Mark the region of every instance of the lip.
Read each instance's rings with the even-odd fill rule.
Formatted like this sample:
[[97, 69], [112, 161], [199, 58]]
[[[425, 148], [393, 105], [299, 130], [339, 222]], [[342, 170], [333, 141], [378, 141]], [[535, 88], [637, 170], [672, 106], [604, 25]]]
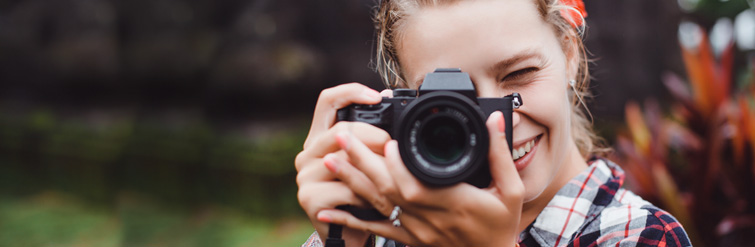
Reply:
[[[521, 171], [527, 167], [532, 160], [534, 156], [538, 149], [540, 140], [541, 140], [542, 134], [541, 134], [537, 136], [536, 135], [534, 145], [529, 152], [514, 162], [517, 169], [517, 171]], [[522, 143], [526, 143], [526, 142], [531, 140], [530, 138], [529, 140], [521, 142]], [[520, 144], [521, 145], [517, 145], [514, 147], [518, 147], [522, 145]]]
[[515, 149], [521, 147], [531, 140], [539, 137], [543, 135], [541, 134], [543, 133], [539, 134], [530, 138], [529, 138], [522, 140], [514, 142], [513, 145]]

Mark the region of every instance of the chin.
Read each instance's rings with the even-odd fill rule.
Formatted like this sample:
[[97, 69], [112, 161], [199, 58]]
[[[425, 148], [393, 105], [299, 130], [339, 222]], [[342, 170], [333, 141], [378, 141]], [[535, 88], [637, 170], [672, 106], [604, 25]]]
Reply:
[[522, 179], [525, 189], [524, 202], [527, 203], [538, 199], [553, 181], [560, 168], [557, 164], [561, 163], [549, 158], [551, 153], [548, 145], [548, 141], [541, 143], [541, 144], [538, 151], [527, 166], [526, 168], [520, 171], [520, 176]]
[[548, 173], [549, 168], [543, 167], [544, 163], [537, 162], [533, 162], [527, 169], [520, 172], [520, 175], [525, 188], [524, 203], [530, 202], [536, 199], [544, 192], [552, 178], [551, 174]]
[[525, 192], [523, 200], [524, 203], [527, 203], [536, 200], [544, 191], [547, 186], [547, 184], [543, 181], [523, 181], [524, 183], [525, 188]]

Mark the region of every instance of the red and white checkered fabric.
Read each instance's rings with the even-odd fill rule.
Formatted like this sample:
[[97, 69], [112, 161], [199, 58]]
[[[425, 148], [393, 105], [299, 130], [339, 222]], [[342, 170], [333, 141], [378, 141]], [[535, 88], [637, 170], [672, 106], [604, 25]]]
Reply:
[[[616, 164], [604, 159], [592, 159], [587, 169], [574, 178], [558, 192], [532, 224], [519, 235], [520, 247], [544, 246], [692, 246], [688, 237], [681, 224], [670, 214], [654, 206], [628, 190], [621, 188], [624, 180], [624, 172]], [[301, 247], [323, 247], [322, 243], [315, 232]]]

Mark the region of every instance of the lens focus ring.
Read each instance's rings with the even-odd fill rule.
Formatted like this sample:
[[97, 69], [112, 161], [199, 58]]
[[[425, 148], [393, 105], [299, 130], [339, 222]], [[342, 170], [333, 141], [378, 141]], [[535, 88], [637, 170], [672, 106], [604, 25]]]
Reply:
[[410, 104], [399, 119], [399, 133], [397, 137], [402, 158], [408, 169], [419, 179], [424, 182], [435, 185], [449, 185], [463, 181], [474, 173], [487, 162], [488, 141], [487, 130], [484, 124], [484, 117], [478, 106], [467, 97], [450, 91], [439, 91], [424, 95]]

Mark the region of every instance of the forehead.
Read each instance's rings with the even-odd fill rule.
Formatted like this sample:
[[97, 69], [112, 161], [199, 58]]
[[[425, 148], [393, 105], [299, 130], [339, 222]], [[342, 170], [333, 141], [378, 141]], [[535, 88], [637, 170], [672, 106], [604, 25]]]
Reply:
[[470, 0], [437, 6], [421, 8], [407, 17], [402, 27], [397, 49], [402, 68], [409, 83], [438, 67], [460, 67], [465, 71], [490, 65], [522, 51], [539, 51], [548, 38], [554, 38], [553, 31], [542, 19], [533, 0]]

